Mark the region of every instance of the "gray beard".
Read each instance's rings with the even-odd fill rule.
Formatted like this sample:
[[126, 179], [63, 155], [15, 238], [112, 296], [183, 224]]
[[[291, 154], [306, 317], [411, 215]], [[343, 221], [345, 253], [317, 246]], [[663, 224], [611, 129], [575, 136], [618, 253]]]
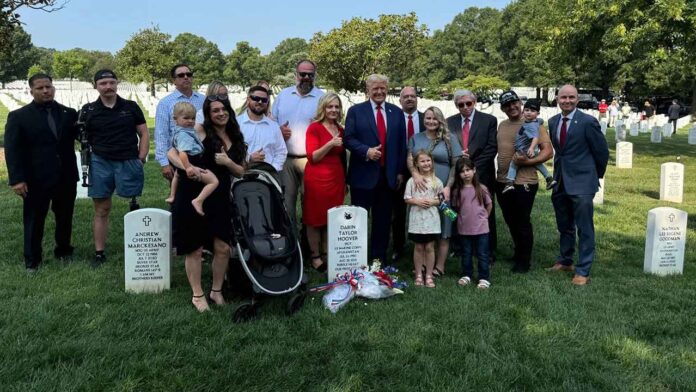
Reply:
[[306, 81], [308, 82], [301, 81], [297, 86], [298, 91], [303, 95], [307, 94], [312, 90], [314, 86], [312, 81]]

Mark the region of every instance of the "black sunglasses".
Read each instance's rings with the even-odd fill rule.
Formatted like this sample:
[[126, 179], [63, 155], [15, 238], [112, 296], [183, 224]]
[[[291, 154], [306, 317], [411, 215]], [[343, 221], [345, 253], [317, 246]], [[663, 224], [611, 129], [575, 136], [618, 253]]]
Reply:
[[314, 79], [315, 75], [315, 73], [311, 72], [298, 72], [298, 75], [303, 78], [307, 78]]
[[269, 99], [267, 98], [251, 95], [249, 97], [252, 101], [261, 103], [266, 104], [269, 102]]
[[184, 73], [180, 73], [176, 74], [176, 77], [181, 78], [187, 77], [192, 78], [193, 76], [193, 72], [186, 72]]
[[206, 99], [212, 102], [219, 101], [224, 101], [228, 100], [228, 95], [226, 94], [220, 94], [216, 95], [211, 95], [206, 97]]
[[459, 102], [457, 105], [457, 107], [462, 108], [465, 106], [468, 107], [470, 107], [474, 105], [474, 102], [470, 101], [466, 101], [468, 102]]

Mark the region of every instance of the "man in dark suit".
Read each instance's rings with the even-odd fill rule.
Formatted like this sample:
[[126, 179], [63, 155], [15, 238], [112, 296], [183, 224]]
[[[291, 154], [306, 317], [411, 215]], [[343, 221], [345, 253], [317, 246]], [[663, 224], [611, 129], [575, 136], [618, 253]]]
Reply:
[[[594, 258], [595, 242], [593, 219], [593, 198], [599, 187], [599, 179], [604, 176], [608, 160], [608, 147], [597, 119], [576, 109], [578, 101], [578, 91], [573, 85], [566, 85], [559, 90], [557, 101], [562, 112], [549, 120], [549, 130], [555, 151], [554, 162], [554, 178], [558, 183], [552, 195], [552, 201], [556, 215], [557, 227], [560, 234], [560, 254], [550, 270], [555, 271], [575, 271], [572, 284], [583, 285], [588, 284], [590, 269]], [[573, 267], [573, 258], [576, 240], [576, 230], [578, 239], [578, 262]]]
[[72, 258], [73, 249], [71, 242], [72, 220], [78, 175], [74, 145], [77, 135], [76, 123], [77, 115], [75, 110], [61, 105], [54, 101], [55, 90], [51, 77], [45, 74], [36, 74], [29, 79], [31, 93], [34, 99], [32, 103], [9, 113], [6, 125], [4, 138], [6, 158], [10, 185], [15, 193], [23, 198], [24, 246], [24, 256], [27, 272], [34, 273], [42, 261], [42, 242], [45, 219], [50, 205], [54, 213], [56, 222], [54, 255], [59, 259], [68, 260]]
[[[403, 198], [405, 190], [405, 185], [410, 177], [410, 172], [405, 168], [403, 173], [404, 177], [400, 187], [394, 192], [392, 226], [392, 234], [393, 248], [392, 260], [397, 261], [403, 254], [406, 241], [406, 205]], [[417, 103], [418, 99], [415, 87], [407, 86], [401, 90], [399, 101], [403, 112], [406, 125], [406, 138], [407, 143], [414, 134], [424, 131], [424, 114], [417, 110]]]
[[384, 75], [372, 74], [367, 79], [366, 84], [369, 101], [352, 106], [347, 112], [344, 139], [347, 149], [351, 151], [348, 178], [351, 191], [351, 199], [353, 204], [367, 209], [372, 214], [371, 231], [371, 259], [386, 260], [386, 252], [388, 245], [394, 193], [402, 183], [406, 159], [406, 127], [403, 113], [397, 106], [385, 102], [388, 80]]
[[[448, 130], [457, 137], [463, 149], [463, 156], [470, 158], [474, 163], [479, 180], [489, 189], [493, 206], [489, 217], [490, 243], [490, 259], [492, 264], [495, 260], [495, 252], [497, 245], [497, 237], [494, 194], [495, 172], [494, 160], [497, 153], [497, 119], [492, 115], [475, 110], [477, 99], [476, 95], [468, 90], [459, 90], [454, 93], [453, 101], [461, 113], [447, 118]], [[444, 266], [435, 266], [444, 271]]]

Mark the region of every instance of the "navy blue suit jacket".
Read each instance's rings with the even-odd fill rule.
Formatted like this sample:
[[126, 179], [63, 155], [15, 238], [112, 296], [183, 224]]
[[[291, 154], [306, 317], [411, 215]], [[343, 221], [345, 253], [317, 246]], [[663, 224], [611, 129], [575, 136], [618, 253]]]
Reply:
[[555, 115], [549, 121], [549, 131], [555, 151], [554, 160], [554, 179], [562, 183], [566, 193], [570, 195], [592, 195], [597, 192], [599, 185], [598, 179], [604, 176], [608, 162], [608, 146], [597, 119], [576, 109], [574, 116], [569, 122], [566, 140], [563, 149], [559, 144], [559, 124], [562, 114]]
[[[348, 176], [348, 184], [357, 189], [372, 189], [377, 185], [380, 173], [380, 161], [367, 160], [367, 149], [380, 145], [375, 117], [370, 100], [353, 106], [347, 111], [344, 135], [345, 146], [351, 152], [350, 156]], [[396, 189], [397, 175], [403, 172], [406, 162], [407, 153], [405, 123], [403, 112], [397, 106], [384, 102], [383, 111], [387, 124], [387, 130], [385, 152], [385, 169], [387, 181], [390, 188]]]

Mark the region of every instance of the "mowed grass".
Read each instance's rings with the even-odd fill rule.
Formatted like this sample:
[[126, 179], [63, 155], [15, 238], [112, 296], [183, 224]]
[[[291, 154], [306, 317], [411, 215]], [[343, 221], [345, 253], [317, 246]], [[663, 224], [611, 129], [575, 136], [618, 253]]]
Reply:
[[[487, 291], [457, 287], [458, 260], [449, 259], [446, 277], [438, 280], [436, 289], [408, 288], [404, 295], [379, 301], [354, 300], [334, 315], [321, 306], [321, 296], [312, 296], [301, 311], [293, 317], [284, 316], [284, 299], [270, 300], [260, 311], [260, 319], [246, 324], [231, 324], [230, 312], [241, 300], [199, 315], [190, 304], [190, 293], [181, 257], [173, 260], [172, 289], [160, 294], [128, 294], [124, 292], [123, 251], [123, 217], [128, 208], [126, 200], [115, 199], [107, 250], [108, 263], [96, 271], [88, 267], [93, 251], [91, 232], [92, 208], [91, 200], [77, 200], [74, 222], [75, 261], [67, 265], [52, 259], [53, 219], [48, 218], [44, 248], [46, 261], [36, 276], [27, 276], [22, 262], [21, 201], [5, 187], [0, 187], [0, 296], [0, 378], [3, 390], [88, 390], [151, 391], [226, 390], [263, 391], [309, 390], [350, 391], [377, 390], [598, 390], [679, 391], [696, 389], [696, 318], [692, 317], [696, 288], [696, 208], [695, 151], [682, 133], [658, 145], [649, 143], [648, 134], [628, 138], [634, 145], [634, 169], [615, 169], [613, 134], [610, 130], [611, 161], [606, 177], [605, 204], [596, 208], [597, 255], [590, 286], [580, 288], [570, 285], [570, 275], [545, 272], [557, 253], [558, 239], [549, 191], [539, 191], [533, 213], [536, 239], [532, 272], [526, 275], [513, 275], [504, 259], [511, 255], [509, 234], [498, 210], [499, 261], [492, 269], [492, 288]], [[657, 277], [642, 273], [647, 210], [661, 206], [677, 207], [690, 213], [685, 268], [683, 276]], [[678, 154], [686, 167], [684, 204], [659, 202], [659, 164], [675, 160]], [[168, 208], [163, 200], [169, 190], [152, 158], [146, 165], [146, 191], [140, 201], [142, 207]], [[210, 264], [204, 263], [204, 286], [210, 288]], [[410, 257], [398, 266], [410, 276]], [[311, 284], [323, 282], [320, 276], [311, 273]], [[8, 176], [3, 165], [0, 176], [5, 182]]]

